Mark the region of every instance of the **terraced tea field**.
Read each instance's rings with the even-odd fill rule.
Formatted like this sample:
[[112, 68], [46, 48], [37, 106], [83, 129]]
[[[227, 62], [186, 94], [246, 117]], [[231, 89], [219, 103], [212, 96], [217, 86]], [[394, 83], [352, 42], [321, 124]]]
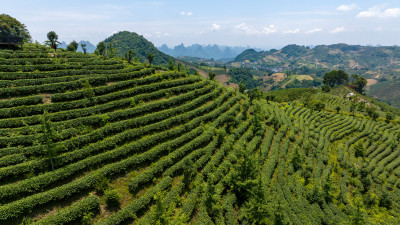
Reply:
[[[372, 224], [400, 224], [400, 210], [400, 125], [391, 123], [326, 111], [314, 111], [303, 107], [259, 100], [250, 101], [246, 95], [223, 87], [216, 82], [188, 75], [184, 72], [168, 71], [160, 67], [150, 67], [143, 64], [132, 64], [116, 59], [103, 59], [96, 56], [64, 52], [53, 53], [43, 48], [28, 47], [19, 51], [0, 50], [0, 224], [15, 224], [31, 222], [35, 224], [249, 224], [270, 224], [281, 219], [292, 224], [341, 224], [354, 220], [355, 215], [360, 215]], [[332, 98], [328, 104], [347, 104]]]

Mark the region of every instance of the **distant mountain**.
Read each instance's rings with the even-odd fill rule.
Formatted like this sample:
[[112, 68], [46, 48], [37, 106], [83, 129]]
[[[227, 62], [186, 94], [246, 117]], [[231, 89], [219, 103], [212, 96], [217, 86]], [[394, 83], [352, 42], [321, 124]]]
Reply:
[[57, 48], [66, 49], [68, 44], [64, 41], [62, 41], [57, 47]]
[[180, 57], [185, 56], [202, 58], [209, 59], [218, 59], [216, 60], [225, 59], [233, 59], [239, 54], [247, 48], [243, 47], [234, 47], [214, 45], [203, 45], [195, 44], [186, 47], [182, 44], [178, 45], [173, 48], [169, 48], [165, 43], [161, 47], [157, 48], [166, 54], [176, 57]]
[[175, 60], [170, 56], [165, 54], [157, 49], [152, 43], [147, 40], [142, 36], [137, 34], [137, 33], [125, 31], [121, 31], [105, 39], [104, 41], [106, 44], [112, 42], [114, 47], [117, 49], [117, 56], [124, 57], [125, 52], [128, 52], [129, 49], [132, 49], [136, 53], [136, 57], [138, 57], [140, 61], [144, 62], [147, 61], [147, 56], [150, 52], [154, 55], [153, 64], [167, 64], [170, 59]]
[[96, 46], [91, 43], [88, 41], [83, 41], [83, 40], [79, 42], [79, 46], [77, 50], [79, 52], [83, 52], [83, 50], [81, 46], [81, 44], [86, 44], [87, 53], [92, 53], [96, 50]]
[[[87, 53], [93, 53], [95, 50], [96, 48], [97, 47], [88, 41], [85, 41], [81, 40], [78, 47], [77, 52], [83, 52], [82, 47], [81, 49], [81, 45], [82, 43], [86, 44]], [[65, 41], [62, 41], [61, 44], [58, 45], [58, 48], [66, 49], [68, 45]]]

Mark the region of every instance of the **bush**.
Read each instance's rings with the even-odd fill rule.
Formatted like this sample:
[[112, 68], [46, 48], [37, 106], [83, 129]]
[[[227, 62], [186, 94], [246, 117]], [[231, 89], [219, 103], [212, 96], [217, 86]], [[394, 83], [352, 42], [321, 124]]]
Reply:
[[120, 204], [121, 195], [117, 190], [113, 189], [108, 189], [104, 192], [104, 196], [106, 201], [107, 207], [112, 208], [119, 208]]
[[325, 92], [329, 92], [331, 90], [330, 86], [326, 85], [323, 85], [322, 87], [322, 91]]

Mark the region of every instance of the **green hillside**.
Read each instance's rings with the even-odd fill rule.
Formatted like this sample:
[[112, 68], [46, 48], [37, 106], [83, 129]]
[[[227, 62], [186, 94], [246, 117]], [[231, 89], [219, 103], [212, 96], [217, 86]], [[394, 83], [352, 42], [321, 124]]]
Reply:
[[[0, 50], [0, 224], [252, 224], [347, 224], [356, 221], [364, 221], [370, 224], [400, 224], [400, 124], [394, 113], [390, 118], [384, 108], [358, 98], [348, 100], [338, 94], [341, 90], [332, 90], [332, 94], [303, 90], [297, 93], [272, 92], [262, 97], [251, 91], [244, 94], [222, 87], [219, 83], [176, 71], [168, 71], [159, 67], [147, 67], [143, 64], [82, 54], [50, 50], [40, 46], [26, 45], [23, 50], [14, 51]], [[374, 108], [379, 118], [372, 118], [366, 108]]]
[[[319, 45], [312, 48], [304, 46], [294, 45], [288, 45], [279, 50], [273, 49], [266, 51], [257, 52], [251, 49], [245, 51], [236, 57], [230, 65], [236, 67], [240, 66], [259, 71], [271, 70], [287, 74], [306, 75], [311, 75], [316, 81], [324, 76], [324, 74], [332, 70], [343, 70], [347, 73], [360, 75], [368, 79], [370, 87], [369, 95], [376, 97], [389, 103], [396, 107], [400, 107], [400, 98], [398, 94], [400, 86], [397, 84], [400, 78], [400, 47], [396, 46], [382, 46], [378, 47], [342, 44], [334, 44], [332, 45]], [[285, 87], [284, 83], [275, 82], [273, 77], [264, 76], [264, 83], [261, 87], [266, 90], [276, 87]], [[394, 88], [393, 91], [382, 91], [382, 87], [389, 84]], [[310, 83], [304, 84], [297, 82], [296, 87], [309, 87]]]
[[114, 48], [117, 50], [117, 56], [122, 57], [131, 49], [134, 51], [135, 55], [139, 60], [143, 62], [147, 61], [147, 57], [149, 53], [153, 54], [154, 56], [153, 64], [159, 65], [168, 63], [170, 59], [174, 61], [174, 58], [161, 52], [150, 42], [144, 38], [144, 37], [133, 32], [121, 31], [105, 39], [104, 42], [107, 44], [112, 43]]

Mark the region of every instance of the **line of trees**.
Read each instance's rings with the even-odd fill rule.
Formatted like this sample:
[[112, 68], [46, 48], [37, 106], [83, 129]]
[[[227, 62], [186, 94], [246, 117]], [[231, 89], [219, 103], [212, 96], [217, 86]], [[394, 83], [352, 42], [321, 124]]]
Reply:
[[351, 88], [360, 93], [363, 93], [363, 90], [367, 83], [367, 80], [363, 77], [353, 74], [350, 76], [342, 70], [334, 70], [330, 72], [325, 74], [323, 82], [324, 84], [323, 90], [328, 90], [333, 87], [340, 85], [347, 85]]

